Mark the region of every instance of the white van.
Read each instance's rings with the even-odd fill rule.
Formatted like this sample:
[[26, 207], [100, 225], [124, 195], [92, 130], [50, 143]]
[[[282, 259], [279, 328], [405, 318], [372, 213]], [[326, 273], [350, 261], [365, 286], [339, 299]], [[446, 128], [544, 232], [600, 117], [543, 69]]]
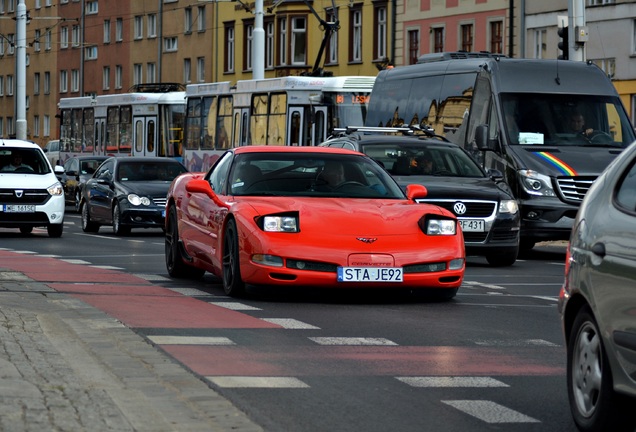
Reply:
[[54, 167], [57, 165], [61, 165], [60, 160], [60, 140], [52, 140], [48, 141], [44, 148], [44, 152], [52, 167]]
[[46, 227], [50, 237], [58, 237], [62, 236], [65, 211], [65, 198], [62, 186], [56, 177], [56, 173], [63, 174], [63, 167], [57, 166], [52, 169], [42, 149], [36, 144], [21, 140], [0, 140], [0, 227], [9, 228], [17, 228], [24, 234], [30, 234], [34, 227]]

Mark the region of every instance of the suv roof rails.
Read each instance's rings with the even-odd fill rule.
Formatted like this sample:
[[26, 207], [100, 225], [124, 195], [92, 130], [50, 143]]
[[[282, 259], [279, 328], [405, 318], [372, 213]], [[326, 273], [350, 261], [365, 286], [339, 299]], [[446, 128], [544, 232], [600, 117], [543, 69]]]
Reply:
[[423, 135], [430, 138], [438, 138], [444, 141], [449, 142], [449, 141], [446, 137], [436, 134], [433, 128], [429, 127], [422, 127], [418, 125], [401, 125], [403, 126], [387, 127], [359, 126], [349, 126], [345, 128], [334, 128], [332, 137], [350, 135], [358, 132], [362, 133], [366, 132], [371, 133], [401, 133], [407, 136], [418, 136]]
[[496, 58], [507, 57], [503, 54], [493, 53], [486, 51], [473, 52], [461, 51], [454, 52], [449, 52], [431, 53], [422, 55], [418, 57], [417, 64], [453, 60], [459, 59], [482, 58]]

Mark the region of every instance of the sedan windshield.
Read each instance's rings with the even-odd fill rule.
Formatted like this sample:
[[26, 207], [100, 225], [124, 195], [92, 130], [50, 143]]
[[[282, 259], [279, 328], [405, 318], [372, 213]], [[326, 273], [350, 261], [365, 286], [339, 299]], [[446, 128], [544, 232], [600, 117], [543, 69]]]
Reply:
[[316, 153], [255, 153], [236, 155], [230, 174], [229, 194], [234, 195], [301, 196], [326, 197], [377, 198], [404, 199], [404, 194], [395, 181], [376, 163], [367, 157], [354, 155], [340, 155]]
[[398, 176], [427, 175], [465, 177], [484, 177], [484, 173], [475, 161], [459, 147], [441, 146], [433, 144], [420, 144], [414, 139], [409, 139], [410, 143], [393, 143], [366, 145], [362, 145], [362, 151], [384, 166], [390, 174]]

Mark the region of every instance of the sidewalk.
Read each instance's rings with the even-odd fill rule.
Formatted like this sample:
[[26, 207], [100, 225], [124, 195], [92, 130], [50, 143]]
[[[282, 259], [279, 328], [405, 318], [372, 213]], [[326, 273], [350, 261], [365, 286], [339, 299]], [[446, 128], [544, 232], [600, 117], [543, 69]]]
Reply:
[[87, 274], [87, 266], [70, 264], [49, 258], [42, 258], [11, 253], [0, 249], [0, 428], [3, 432], [24, 431], [221, 431], [263, 431], [229, 402], [220, 396], [203, 381], [114, 318], [66, 294], [56, 292], [46, 284], [28, 276], [27, 265], [32, 269], [44, 265], [59, 265], [61, 273], [68, 274], [69, 266], [74, 266], [76, 275]]

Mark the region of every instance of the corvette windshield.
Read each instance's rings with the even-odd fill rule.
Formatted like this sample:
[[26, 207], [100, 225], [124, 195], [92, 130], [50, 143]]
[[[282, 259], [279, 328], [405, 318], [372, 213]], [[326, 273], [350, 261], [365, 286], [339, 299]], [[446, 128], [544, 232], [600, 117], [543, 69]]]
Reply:
[[370, 159], [362, 156], [315, 153], [273, 153], [255, 153], [236, 155], [230, 175], [229, 190], [230, 195], [303, 196], [322, 197], [378, 198], [404, 199], [404, 194], [397, 184], [382, 167]]

